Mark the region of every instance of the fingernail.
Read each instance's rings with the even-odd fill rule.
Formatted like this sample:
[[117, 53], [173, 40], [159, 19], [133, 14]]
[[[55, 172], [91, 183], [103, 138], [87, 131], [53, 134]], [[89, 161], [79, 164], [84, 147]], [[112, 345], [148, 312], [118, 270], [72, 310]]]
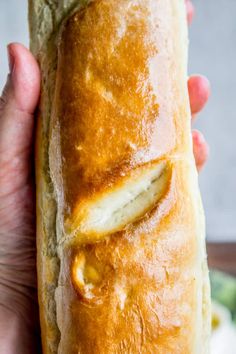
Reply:
[[192, 130], [194, 131], [192, 133], [195, 144], [199, 145], [197, 146], [201, 146], [207, 143], [206, 142], [206, 141], [203, 135], [200, 131], [196, 130]]
[[11, 52], [10, 46], [7, 47], [8, 58], [8, 62], [10, 73], [12, 73], [14, 69], [15, 61], [14, 57]]
[[201, 74], [195, 73], [196, 74], [192, 74], [189, 78], [190, 83], [192, 81], [193, 81], [197, 83], [199, 84], [197, 85], [201, 84], [208, 88], [209, 90], [211, 87], [211, 85], [209, 80], [206, 76]]
[[192, 22], [195, 10], [193, 5], [191, 1], [189, 0], [186, 1], [187, 15], [188, 23], [191, 24]]

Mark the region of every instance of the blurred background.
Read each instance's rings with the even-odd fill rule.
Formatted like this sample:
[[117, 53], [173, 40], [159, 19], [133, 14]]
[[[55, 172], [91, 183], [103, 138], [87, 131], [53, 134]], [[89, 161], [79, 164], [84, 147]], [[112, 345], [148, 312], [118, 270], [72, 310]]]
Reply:
[[[206, 215], [208, 241], [236, 241], [236, 112], [235, 108], [236, 100], [236, 0], [195, 0], [196, 14], [190, 30], [190, 44], [189, 73], [203, 73], [210, 79], [212, 87], [212, 94], [208, 105], [198, 117], [195, 127], [203, 131], [211, 147], [210, 160], [200, 176], [200, 183]], [[18, 41], [28, 45], [27, 10], [27, 0], [0, 0], [0, 88], [2, 88], [8, 71], [5, 45], [12, 41]]]
[[189, 73], [203, 73], [209, 78], [212, 88], [212, 92], [210, 100], [204, 111], [200, 114], [195, 126], [203, 131], [210, 145], [210, 158], [208, 164], [200, 175], [200, 183], [204, 205], [206, 213], [207, 233], [208, 240], [215, 241], [236, 241], [236, 115], [235, 111], [236, 97], [236, 0], [195, 0], [194, 4], [196, 8], [196, 15], [190, 30], [190, 44]]
[[[213, 270], [218, 269], [236, 276], [236, 112], [236, 0], [193, 0], [196, 10], [194, 21], [190, 29], [189, 73], [203, 73], [211, 80], [212, 92], [209, 103], [199, 116], [195, 126], [203, 132], [211, 148], [210, 158], [208, 164], [200, 175], [200, 184], [206, 216], [208, 247], [208, 258], [211, 269], [212, 309], [212, 325], [211, 354], [236, 354], [236, 330], [232, 322], [236, 323], [236, 279], [223, 273]], [[27, 11], [27, 0], [0, 0], [0, 88], [2, 90], [8, 70], [6, 54], [6, 44], [12, 41], [17, 41], [28, 45]]]

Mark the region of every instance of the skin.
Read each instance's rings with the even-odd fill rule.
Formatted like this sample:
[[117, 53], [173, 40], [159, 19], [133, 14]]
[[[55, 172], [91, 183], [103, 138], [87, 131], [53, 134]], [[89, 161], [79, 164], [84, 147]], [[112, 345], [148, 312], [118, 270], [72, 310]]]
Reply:
[[[31, 53], [20, 44], [13, 43], [8, 46], [9, 66], [10, 73], [4, 91], [0, 100], [0, 354], [29, 354], [35, 352], [38, 322], [35, 256], [35, 198], [32, 156], [33, 152], [34, 114], [39, 98], [40, 90], [40, 73], [37, 63]], [[204, 106], [209, 96], [210, 88], [208, 80], [202, 76], [191, 76], [188, 82], [191, 110], [194, 117]], [[207, 159], [208, 149], [205, 139], [201, 133], [193, 130], [193, 149], [198, 171], [202, 168]], [[192, 3], [188, 0], [186, 2], [188, 21], [191, 22], [194, 11]]]

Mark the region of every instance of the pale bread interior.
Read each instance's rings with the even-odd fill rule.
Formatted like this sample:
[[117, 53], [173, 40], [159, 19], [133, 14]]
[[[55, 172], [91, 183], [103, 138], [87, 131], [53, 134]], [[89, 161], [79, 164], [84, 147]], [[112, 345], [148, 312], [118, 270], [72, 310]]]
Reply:
[[[146, 212], [152, 209], [164, 195], [168, 185], [170, 172], [164, 161], [147, 168], [135, 171], [135, 176], [132, 174], [122, 183], [107, 190], [103, 195], [88, 203], [86, 206], [78, 206], [78, 214], [76, 214], [72, 229], [75, 230], [75, 234], [96, 234], [96, 236], [113, 233], [124, 229], [127, 225], [136, 221], [144, 216]], [[85, 217], [81, 219], [80, 211], [81, 209]], [[78, 221], [79, 228], [77, 230], [75, 226]]]

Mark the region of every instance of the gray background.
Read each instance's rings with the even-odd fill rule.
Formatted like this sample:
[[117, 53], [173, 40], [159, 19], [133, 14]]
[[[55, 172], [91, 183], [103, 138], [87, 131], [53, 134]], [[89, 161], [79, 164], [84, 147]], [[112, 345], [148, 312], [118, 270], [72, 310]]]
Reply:
[[[209, 162], [199, 178], [206, 212], [208, 240], [236, 240], [236, 119], [235, 115], [236, 95], [236, 0], [195, 0], [196, 16], [190, 30], [190, 58], [189, 73], [203, 73], [209, 77], [212, 85], [212, 94], [208, 105], [200, 116], [195, 126], [203, 131], [211, 147], [211, 153]], [[5, 46], [11, 41], [18, 41], [28, 45], [26, 0], [0, 0], [0, 89], [3, 86], [7, 72], [7, 66]]]

